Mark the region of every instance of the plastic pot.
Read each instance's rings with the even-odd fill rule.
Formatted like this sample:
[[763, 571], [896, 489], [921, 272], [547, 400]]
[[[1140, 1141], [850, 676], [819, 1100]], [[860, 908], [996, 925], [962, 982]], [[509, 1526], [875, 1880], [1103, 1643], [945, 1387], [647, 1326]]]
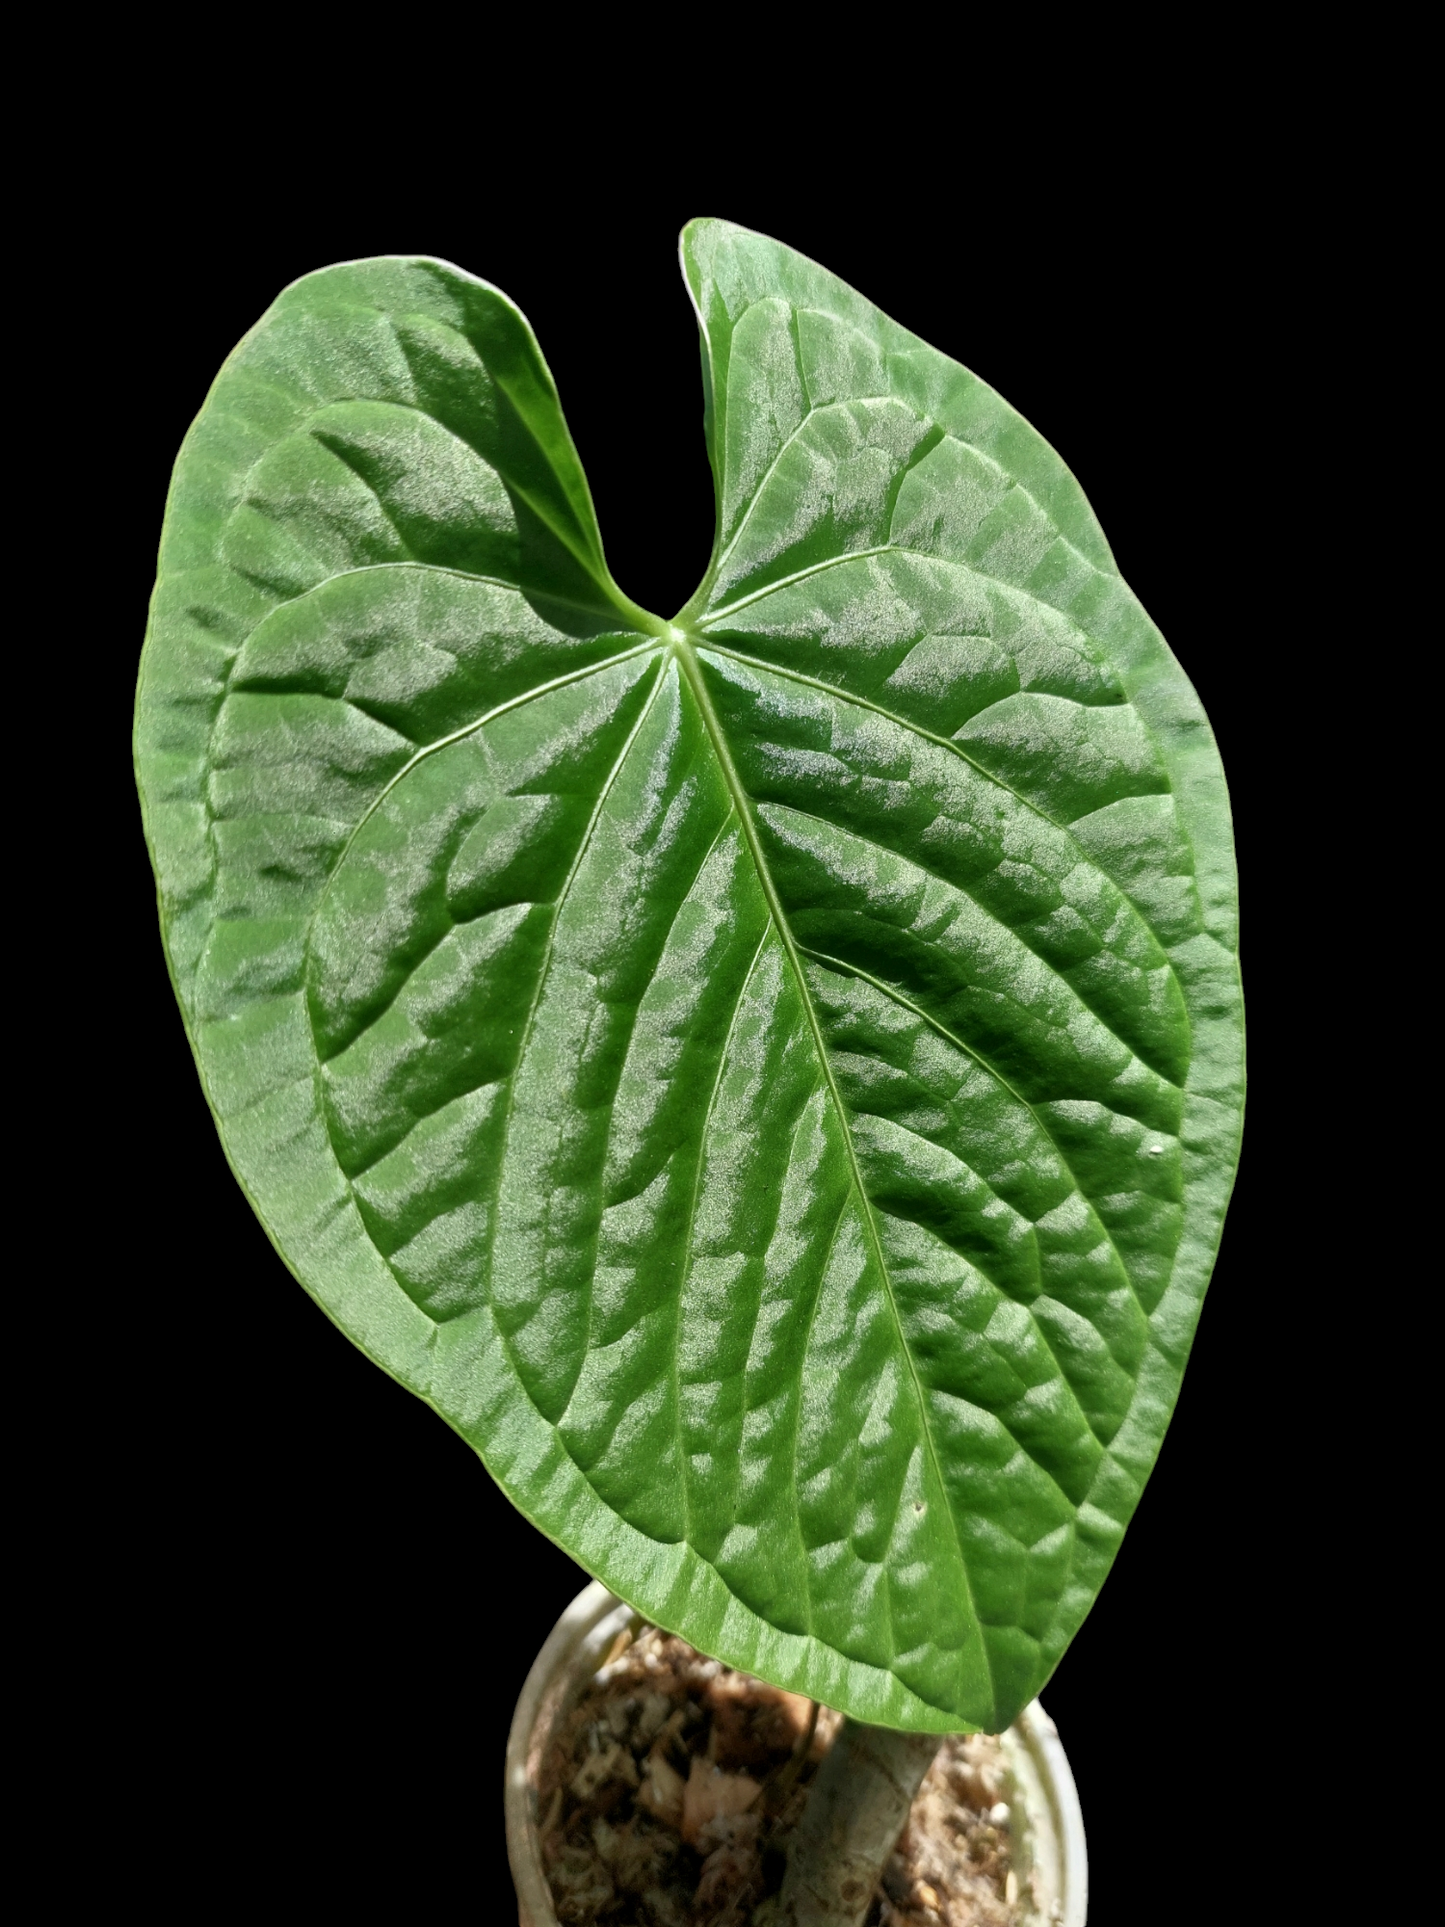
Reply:
[[[505, 1817], [509, 1857], [518, 1899], [520, 1927], [558, 1927], [539, 1847], [537, 1778], [550, 1736], [585, 1688], [619, 1632], [633, 1620], [633, 1611], [598, 1581], [586, 1587], [561, 1616], [533, 1664], [518, 1701], [511, 1728], [506, 1756]], [[1073, 1778], [1054, 1725], [1036, 1699], [1001, 1740], [1013, 1782], [1010, 1798], [1016, 1865], [1039, 1897], [1039, 1908], [1027, 1918], [1035, 1927], [1086, 1927], [1087, 1863], [1083, 1822]]]

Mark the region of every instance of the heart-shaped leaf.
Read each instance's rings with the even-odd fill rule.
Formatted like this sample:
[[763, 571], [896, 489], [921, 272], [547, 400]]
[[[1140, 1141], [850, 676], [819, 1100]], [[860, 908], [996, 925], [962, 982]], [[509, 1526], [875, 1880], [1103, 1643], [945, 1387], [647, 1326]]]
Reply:
[[139, 694], [137, 761], [174, 982], [229, 1158], [286, 1263], [350, 1336], [467, 1437], [524, 1513], [643, 1612], [721, 1658], [871, 1721], [932, 1730], [1004, 1726], [1045, 1680], [1095, 1597], [1161, 1443], [1221, 1228], [1239, 1137], [1243, 1065], [1227, 796], [1207, 722], [1180, 668], [1121, 579], [1079, 487], [1051, 449], [985, 385], [807, 260], [762, 237], [710, 220], [684, 234], [684, 266], [704, 330], [719, 534], [704, 588], [671, 624], [616, 591], [552, 383], [525, 320], [497, 290], [437, 261], [389, 258], [325, 270], [290, 287], [227, 362], [177, 462]]

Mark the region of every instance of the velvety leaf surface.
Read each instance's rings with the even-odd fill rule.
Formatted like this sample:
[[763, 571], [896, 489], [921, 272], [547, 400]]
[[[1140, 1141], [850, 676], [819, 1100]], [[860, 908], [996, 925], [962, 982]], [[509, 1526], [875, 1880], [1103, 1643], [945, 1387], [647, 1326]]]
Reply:
[[936, 1729], [1004, 1726], [1045, 1680], [1094, 1598], [1161, 1443], [1217, 1244], [1238, 1144], [1243, 1065], [1227, 796], [1207, 723], [1186, 679], [1119, 574], [1079, 487], [1054, 453], [994, 392], [812, 263], [761, 236], [708, 220], [685, 232], [683, 263], [704, 330], [719, 539], [705, 585], [672, 624], [645, 613], [610, 582], [584, 479], [531, 330], [499, 292], [438, 261], [385, 259], [325, 270], [290, 287], [227, 363], [179, 457], [137, 707], [138, 767], [173, 977], [228, 1156], [286, 1262], [347, 1333], [458, 1428], [537, 1525], [647, 1614], [726, 1660], [872, 1721]]

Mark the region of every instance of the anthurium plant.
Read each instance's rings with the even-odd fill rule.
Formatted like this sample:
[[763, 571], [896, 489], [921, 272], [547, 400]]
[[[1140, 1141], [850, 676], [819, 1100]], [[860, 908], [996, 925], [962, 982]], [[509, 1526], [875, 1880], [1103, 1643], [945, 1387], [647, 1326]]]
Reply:
[[[901, 1785], [944, 1732], [1004, 1728], [1048, 1679], [1096, 1596], [1161, 1446], [1217, 1246], [1239, 1145], [1243, 1082], [1232, 841], [1223, 771], [1198, 697], [1118, 570], [1079, 484], [1047, 442], [982, 381], [796, 251], [720, 220], [685, 230], [681, 259], [700, 325], [717, 537], [704, 581], [680, 612], [655, 615], [615, 585], [559, 398], [527, 320], [499, 289], [437, 259], [381, 257], [324, 269], [288, 287], [226, 362], [179, 454], [137, 701], [137, 765], [170, 969], [207, 1096], [234, 1172], [294, 1276], [356, 1344], [460, 1431], [522, 1512], [642, 1614], [728, 1664], [843, 1711], [864, 1754]], [[828, 1870], [789, 1890], [796, 1918], [857, 1918], [848, 1855], [868, 1798], [842, 1790]], [[638, 517], [669, 478], [639, 468]]]

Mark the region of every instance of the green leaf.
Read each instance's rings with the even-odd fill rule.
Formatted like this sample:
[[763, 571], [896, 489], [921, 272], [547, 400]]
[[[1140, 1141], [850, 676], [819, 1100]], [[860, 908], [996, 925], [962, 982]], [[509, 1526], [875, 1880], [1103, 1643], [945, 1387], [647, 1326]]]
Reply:
[[931, 1730], [1004, 1726], [1047, 1678], [1097, 1593], [1160, 1446], [1218, 1240], [1240, 1135], [1242, 1041], [1227, 793], [1207, 722], [1180, 668], [1124, 583], [1077, 483], [1046, 443], [984, 384], [809, 261], [762, 237], [710, 220], [685, 231], [683, 261], [702, 324], [719, 536], [704, 587], [670, 624], [615, 589], [553, 385], [525, 320], [498, 291], [441, 262], [390, 258], [328, 269], [290, 287], [227, 362], [178, 459], [138, 700], [137, 759], [171, 972], [234, 1170], [287, 1264], [346, 1333], [464, 1434], [524, 1513], [643, 1612], [721, 1658], [870, 1721]]

